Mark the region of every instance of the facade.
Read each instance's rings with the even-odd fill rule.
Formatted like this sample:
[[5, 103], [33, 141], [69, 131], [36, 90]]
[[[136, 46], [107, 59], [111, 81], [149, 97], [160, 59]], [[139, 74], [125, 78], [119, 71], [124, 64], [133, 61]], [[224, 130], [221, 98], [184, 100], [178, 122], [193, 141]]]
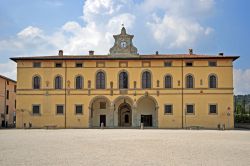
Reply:
[[115, 41], [108, 55], [95, 55], [93, 51], [89, 51], [89, 55], [81, 55], [77, 56], [63, 55], [62, 49], [57, 56], [25, 57], [10, 58], [17, 63], [17, 128], [29, 127], [36, 128], [40, 128], [52, 126], [58, 128], [87, 128], [100, 127], [101, 123], [106, 127], [139, 127], [142, 122], [144, 126], [156, 128], [182, 128], [193, 127], [216, 128], [220, 125], [225, 125], [226, 128], [234, 128], [233, 105], [233, 61], [237, 59], [237, 56], [211, 55], [197, 55], [190, 49], [188, 54], [163, 54], [139, 55], [136, 48], [132, 43], [133, 35], [126, 34], [126, 29], [123, 27], [119, 35], [114, 35]]
[[0, 75], [0, 103], [1, 127], [14, 127], [15, 125], [15, 118], [16, 96], [16, 81], [15, 81], [4, 76]]

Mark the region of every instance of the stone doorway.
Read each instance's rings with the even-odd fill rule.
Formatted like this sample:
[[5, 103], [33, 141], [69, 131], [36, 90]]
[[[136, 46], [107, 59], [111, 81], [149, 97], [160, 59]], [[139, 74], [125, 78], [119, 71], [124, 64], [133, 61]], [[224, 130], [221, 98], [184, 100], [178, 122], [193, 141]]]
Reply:
[[132, 125], [132, 113], [131, 106], [127, 103], [123, 103], [119, 106], [118, 113], [118, 125], [122, 127], [131, 127]]

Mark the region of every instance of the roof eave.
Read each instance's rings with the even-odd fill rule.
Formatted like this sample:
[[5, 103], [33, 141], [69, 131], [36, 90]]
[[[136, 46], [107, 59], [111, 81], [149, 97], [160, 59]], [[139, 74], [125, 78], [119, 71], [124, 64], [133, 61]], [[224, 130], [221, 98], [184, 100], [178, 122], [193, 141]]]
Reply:
[[87, 56], [77, 57], [71, 56], [73, 57], [66, 56], [68, 57], [61, 56], [63, 57], [45, 57], [14, 57], [10, 58], [11, 60], [16, 62], [20, 60], [143, 60], [143, 59], [147, 60], [151, 60], [168, 59], [233, 59], [233, 62], [241, 56], [207, 56], [201, 57], [203, 56], [197, 57], [192, 57], [194, 56], [187, 57], [189, 56], [183, 57], [164, 57], [156, 55], [154, 56], [156, 57], [147, 57], [147, 55], [143, 55], [145, 56], [131, 57], [115, 57], [105, 56], [96, 57], [98, 56], [91, 57]]

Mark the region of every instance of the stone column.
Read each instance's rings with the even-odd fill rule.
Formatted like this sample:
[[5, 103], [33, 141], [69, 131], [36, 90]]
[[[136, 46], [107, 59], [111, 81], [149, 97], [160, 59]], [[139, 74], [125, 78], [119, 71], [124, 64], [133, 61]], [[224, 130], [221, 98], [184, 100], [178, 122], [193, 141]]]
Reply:
[[109, 109], [109, 116], [111, 117], [110, 122], [110, 127], [114, 127], [115, 123], [114, 125], [114, 106], [111, 106]]
[[109, 111], [110, 123], [110, 127], [114, 127], [114, 108], [115, 110], [114, 104], [112, 101], [110, 104]]
[[90, 107], [88, 107], [89, 111], [89, 123], [88, 121], [89, 125], [89, 128], [93, 127], [92, 126], [92, 108]]
[[138, 126], [137, 113], [137, 109], [136, 105], [133, 105], [132, 110], [132, 127], [137, 127]]
[[155, 109], [155, 118], [153, 119], [153, 123], [154, 127], [158, 127], [158, 112], [159, 106], [156, 106]]

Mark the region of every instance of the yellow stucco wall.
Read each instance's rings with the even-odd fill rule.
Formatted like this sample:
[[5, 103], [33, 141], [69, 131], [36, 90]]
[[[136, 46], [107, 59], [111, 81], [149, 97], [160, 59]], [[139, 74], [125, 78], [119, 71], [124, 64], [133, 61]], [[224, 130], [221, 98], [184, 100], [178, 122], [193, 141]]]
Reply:
[[[7, 123], [8, 126], [14, 126], [15, 121], [14, 123], [15, 110], [16, 94], [15, 90], [16, 82], [13, 81], [8, 79], [9, 78], [0, 77], [0, 116], [1, 114], [0, 120], [1, 124], [0, 124], [1, 126], [4, 120], [4, 115], [5, 117], [5, 124]], [[7, 90], [9, 93], [9, 98], [7, 98]], [[7, 111], [7, 107], [5, 106], [8, 106], [8, 114]]]
[[[217, 128], [218, 123], [225, 124], [227, 128], [233, 128], [233, 109], [233, 87], [232, 64], [232, 59], [216, 59], [217, 63], [217, 67], [208, 67], [208, 60], [193, 59], [193, 67], [185, 67], [185, 61], [179, 60], [172, 60], [172, 67], [164, 67], [164, 60], [150, 60], [150, 66], [146, 67], [142, 66], [143, 61], [139, 60], [115, 60], [97, 61], [85, 60], [76, 62], [83, 62], [84, 68], [75, 68], [76, 61], [71, 60], [63, 61], [55, 61], [43, 60], [41, 68], [32, 68], [33, 61], [17, 61], [17, 127], [22, 128], [24, 123], [28, 124], [30, 121], [33, 128], [41, 128], [47, 125], [55, 125], [59, 128], [65, 128], [65, 115], [56, 115], [56, 104], [63, 104], [66, 112], [66, 128], [86, 128], [90, 127], [90, 104], [93, 98], [97, 96], [103, 96], [107, 98], [111, 104], [109, 104], [106, 111], [116, 111], [117, 107], [115, 100], [122, 95], [118, 88], [118, 75], [120, 71], [125, 70], [129, 76], [129, 88], [124, 96], [131, 101], [132, 111], [138, 111], [144, 107], [137, 108], [138, 100], [144, 96], [150, 96], [154, 101], [156, 109], [156, 127], [161, 128], [182, 128], [193, 126], [200, 126], [206, 128]], [[106, 89], [102, 90], [95, 89], [95, 75], [100, 69], [106, 73]], [[152, 72], [152, 89], [141, 89], [141, 73], [146, 70]], [[58, 90], [54, 90], [54, 77], [60, 74], [63, 78], [63, 86], [65, 89], [65, 78], [67, 82], [66, 89]], [[218, 89], [208, 89], [208, 76], [211, 74], [216, 74], [218, 79]], [[186, 74], [192, 74], [195, 79], [195, 89], [185, 89], [185, 78]], [[32, 77], [38, 74], [41, 78], [41, 89], [37, 90], [32, 90]], [[173, 80], [173, 88], [169, 89], [164, 89], [164, 76], [171, 73]], [[84, 78], [83, 90], [75, 90], [75, 77], [81, 74]], [[185, 111], [186, 104], [195, 104], [195, 115], [186, 115]], [[39, 104], [41, 107], [41, 115], [32, 115], [32, 104]], [[173, 105], [173, 113], [169, 115], [164, 114], [164, 104], [169, 104]], [[209, 114], [209, 104], [217, 104], [218, 108], [218, 113], [214, 115]], [[83, 115], [75, 115], [75, 104], [83, 104]], [[54, 68], [55, 62], [63, 62], [63, 68]], [[96, 62], [105, 62], [105, 67], [100, 68], [96, 67]], [[122, 62], [126, 62], [128, 66], [123, 68], [118, 65]], [[110, 84], [111, 80], [113, 83], [113, 96], [111, 93]], [[91, 81], [91, 88], [88, 89], [88, 81]], [[134, 81], [136, 81], [136, 89], [134, 89]], [[232, 113], [228, 118], [227, 112]], [[156, 85], [159, 80], [159, 87]], [[65, 71], [65, 66], [67, 66], [67, 71]], [[116, 115], [110, 114], [110, 117]], [[114, 122], [110, 121], [110, 125]], [[184, 88], [182, 91], [182, 84]], [[116, 108], [111, 105], [114, 104]], [[184, 67], [182, 68], [182, 62]]]

